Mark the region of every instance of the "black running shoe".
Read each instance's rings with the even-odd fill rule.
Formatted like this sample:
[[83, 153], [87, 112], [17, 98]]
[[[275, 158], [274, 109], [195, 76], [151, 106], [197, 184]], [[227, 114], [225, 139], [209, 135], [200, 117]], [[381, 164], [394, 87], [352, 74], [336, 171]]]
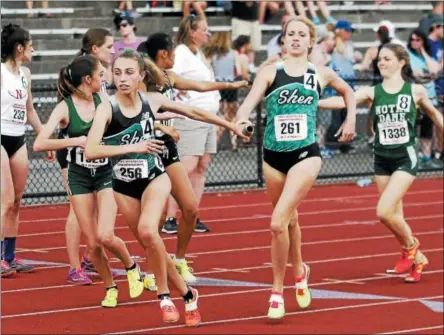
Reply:
[[205, 232], [210, 232], [210, 230], [205, 224], [201, 222], [199, 218], [198, 217], [194, 230], [196, 232], [204, 233]]
[[176, 234], [178, 231], [178, 227], [176, 218], [172, 217], [166, 220], [161, 230], [163, 233], [170, 234]]

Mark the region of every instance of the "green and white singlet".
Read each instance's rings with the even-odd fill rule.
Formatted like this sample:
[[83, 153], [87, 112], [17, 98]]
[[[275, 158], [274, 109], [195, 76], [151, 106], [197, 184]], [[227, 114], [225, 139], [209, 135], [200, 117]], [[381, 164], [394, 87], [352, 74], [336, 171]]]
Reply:
[[[145, 95], [139, 92], [139, 95], [142, 102], [141, 112], [131, 119], [123, 115], [118, 102], [115, 96], [111, 96], [110, 100], [112, 107], [112, 119], [104, 135], [103, 141], [105, 145], [120, 145], [135, 144], [142, 141], [154, 138], [154, 123], [155, 119]], [[113, 167], [113, 179], [121, 182], [130, 183], [138, 180], [145, 179], [149, 181], [153, 179], [164, 172], [164, 167], [158, 154], [139, 153], [131, 153], [111, 158], [111, 163]]]
[[265, 99], [266, 103], [267, 117], [264, 139], [264, 148], [276, 152], [290, 152], [310, 145], [317, 142], [316, 127], [316, 117], [320, 95], [322, 90], [316, 70], [313, 64], [309, 63], [307, 71], [302, 76], [296, 77], [290, 76], [286, 73], [282, 61], [276, 64], [277, 69], [275, 78], [271, 86], [267, 89]]
[[415, 144], [415, 126], [417, 114], [415, 103], [412, 91], [412, 84], [406, 81], [398, 93], [392, 94], [385, 91], [381, 84], [374, 86], [374, 100], [370, 112], [370, 116], [373, 121], [373, 126], [375, 133], [375, 139], [373, 149], [376, 155], [387, 157], [392, 157], [395, 155], [405, 155], [408, 149], [414, 150]]

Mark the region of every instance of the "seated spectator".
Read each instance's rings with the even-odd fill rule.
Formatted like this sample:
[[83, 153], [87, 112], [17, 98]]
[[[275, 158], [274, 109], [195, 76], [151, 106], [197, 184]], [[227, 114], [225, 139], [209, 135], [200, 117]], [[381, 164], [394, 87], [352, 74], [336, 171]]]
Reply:
[[327, 30], [326, 26], [319, 26], [317, 30], [317, 39], [316, 43], [313, 47], [311, 52], [309, 56], [311, 62], [315, 65], [320, 67], [328, 65], [331, 59], [331, 55], [335, 47], [334, 34], [333, 32]]
[[262, 24], [267, 21], [273, 16], [278, 13], [280, 8], [283, 3], [280, 1], [260, 1], [259, 8], [259, 23]]
[[[441, 67], [430, 55], [430, 47], [427, 42], [427, 37], [419, 29], [412, 32], [409, 38], [407, 48], [410, 58], [410, 64], [415, 78], [424, 83], [431, 101], [432, 101], [436, 108], [438, 103], [435, 84], [433, 80], [437, 75]], [[419, 122], [420, 128], [420, 134], [419, 139], [421, 150], [423, 157], [421, 163], [420, 161], [422, 167], [436, 167], [431, 158], [432, 154], [433, 130], [433, 122], [425, 113]]]
[[205, 19], [205, 10], [207, 7], [207, 3], [206, 1], [202, 1], [198, 0], [200, 1], [184, 1], [182, 5], [183, 17], [188, 17], [191, 13], [191, 6], [194, 11], [195, 11], [196, 15], [197, 15]]
[[243, 78], [248, 78], [249, 76], [250, 59], [249, 55], [253, 52], [251, 48], [251, 41], [249, 36], [245, 35], [240, 35], [234, 40], [233, 44], [233, 48], [239, 60], [240, 66], [240, 76]]
[[[306, 17], [306, 10], [304, 6], [303, 1], [297, 0], [299, 1], [294, 1], [294, 8], [292, 1], [285, 1], [284, 5], [287, 13], [292, 16], [296, 15], [295, 8], [296, 8], [298, 15]], [[336, 20], [331, 16], [327, 6], [326, 1], [316, 0], [317, 7], [321, 12], [327, 23], [332, 23]], [[315, 25], [320, 25], [321, 22], [317, 14], [317, 11], [315, 6], [314, 1], [306, 1], [309, 13], [310, 13], [311, 19]]]
[[281, 52], [281, 45], [279, 41], [280, 37], [281, 38], [284, 27], [290, 17], [288, 14], [284, 14], [281, 18], [281, 31], [270, 40], [267, 45], [267, 58], [270, 58], [277, 55]]
[[[33, 8], [33, 2], [35, 1], [26, 1], [26, 3], [27, 9], [31, 11]], [[41, 1], [41, 5], [43, 9], [47, 9], [48, 7], [48, 1]], [[49, 13], [45, 14], [40, 14], [39, 16], [51, 17], [53, 16]], [[33, 16], [32, 12], [29, 12], [28, 15], [28, 17], [33, 17]]]
[[433, 7], [432, 11], [420, 20], [418, 28], [420, 30], [424, 33], [422, 34], [428, 35], [433, 22], [443, 22], [444, 2], [442, 1], [431, 1]]
[[354, 48], [351, 39], [354, 29], [349, 21], [345, 20], [338, 20], [334, 26], [335, 42], [335, 51], [337, 52], [354, 63], [362, 60], [362, 54], [359, 52], [354, 53]]
[[287, 50], [284, 43], [283, 39], [284, 37], [282, 33], [279, 36], [279, 37], [276, 42], [277, 43], [280, 50], [278, 53], [270, 57], [264, 62], [261, 64], [258, 70], [259, 71], [264, 67], [272, 63], [278, 62], [279, 61], [283, 59], [287, 53]]
[[113, 46], [115, 51], [114, 59], [116, 58], [120, 51], [127, 48], [137, 50], [138, 45], [143, 42], [143, 38], [136, 37], [137, 28], [135, 24], [135, 18], [128, 12], [124, 12], [116, 14], [113, 21], [117, 30], [118, 30], [122, 38], [121, 40], [114, 42]]

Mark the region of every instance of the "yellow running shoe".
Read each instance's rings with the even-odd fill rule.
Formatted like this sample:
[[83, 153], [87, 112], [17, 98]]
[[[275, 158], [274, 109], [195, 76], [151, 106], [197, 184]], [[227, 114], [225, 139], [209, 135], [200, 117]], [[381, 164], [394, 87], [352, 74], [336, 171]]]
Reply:
[[193, 270], [193, 269], [189, 267], [186, 260], [184, 259], [179, 261], [174, 257], [173, 256], [173, 260], [177, 270], [187, 284], [195, 284], [197, 280], [195, 276], [192, 274]]
[[129, 285], [129, 289], [130, 297], [132, 298], [136, 298], [140, 296], [143, 292], [144, 288], [144, 285], [141, 277], [139, 265], [137, 263], [135, 268], [127, 271], [127, 277]]
[[157, 287], [154, 275], [152, 274], [146, 274], [144, 278], [144, 282], [143, 283], [146, 290], [153, 292], [157, 291]]
[[308, 281], [310, 273], [310, 269], [308, 265], [304, 263], [303, 265], [304, 269], [304, 273], [301, 277], [297, 277], [295, 278], [296, 284], [295, 283], [296, 295], [296, 300], [298, 304], [301, 309], [305, 309], [309, 307], [312, 301], [312, 297], [310, 289], [308, 287]]
[[268, 311], [268, 318], [270, 319], [277, 320], [283, 318], [285, 315], [285, 310], [284, 303], [283, 294], [278, 292], [272, 292], [272, 294], [269, 300], [270, 305]]
[[114, 287], [112, 288], [111, 288], [106, 291], [106, 295], [104, 299], [101, 303], [101, 306], [107, 308], [113, 308], [117, 306], [118, 290], [118, 289]]

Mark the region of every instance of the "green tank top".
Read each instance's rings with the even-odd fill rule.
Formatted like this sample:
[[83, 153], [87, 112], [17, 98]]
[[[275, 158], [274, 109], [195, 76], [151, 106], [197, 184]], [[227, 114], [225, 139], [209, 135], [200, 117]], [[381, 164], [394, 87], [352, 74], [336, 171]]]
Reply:
[[392, 157], [395, 155], [405, 155], [406, 148], [415, 146], [415, 126], [417, 113], [412, 91], [412, 83], [405, 82], [402, 88], [398, 93], [393, 94], [387, 93], [383, 88], [381, 83], [374, 87], [374, 100], [371, 109], [370, 114], [373, 121], [373, 128], [375, 132], [375, 138], [373, 146], [374, 153], [383, 156]]
[[281, 152], [287, 152], [299, 149], [310, 145], [317, 142], [316, 127], [316, 117], [321, 88], [314, 65], [310, 63], [306, 73], [299, 77], [292, 77], [287, 74], [284, 69], [283, 64], [280, 62], [276, 64], [277, 69], [275, 78], [271, 86], [267, 89], [265, 99], [267, 114], [267, 120], [264, 138], [264, 148], [272, 151]]
[[[122, 112], [115, 96], [111, 96], [110, 100], [112, 107], [112, 116], [110, 124], [108, 126], [103, 139], [105, 145], [121, 145], [134, 144], [154, 137], [154, 123], [155, 119], [148, 102], [145, 96], [139, 92], [139, 96], [142, 101], [142, 107], [140, 113], [132, 118], [127, 118]], [[113, 168], [113, 178], [125, 182], [130, 182], [141, 179], [152, 179], [156, 174], [156, 170], [164, 171], [164, 167], [158, 155], [145, 153], [132, 153], [110, 158]]]
[[[69, 123], [68, 127], [63, 130], [64, 135], [71, 138], [83, 136], [87, 136], [90, 129], [92, 125], [93, 121], [87, 122], [83, 121], [79, 115], [73, 102], [72, 97], [69, 97], [64, 100], [68, 106], [69, 118]], [[85, 160], [84, 149], [79, 147], [74, 148], [69, 148], [67, 158], [68, 162], [90, 169], [94, 169], [105, 166], [109, 164], [109, 162], [107, 158], [95, 160]], [[99, 94], [93, 94], [95, 108], [97, 108], [101, 101]]]

